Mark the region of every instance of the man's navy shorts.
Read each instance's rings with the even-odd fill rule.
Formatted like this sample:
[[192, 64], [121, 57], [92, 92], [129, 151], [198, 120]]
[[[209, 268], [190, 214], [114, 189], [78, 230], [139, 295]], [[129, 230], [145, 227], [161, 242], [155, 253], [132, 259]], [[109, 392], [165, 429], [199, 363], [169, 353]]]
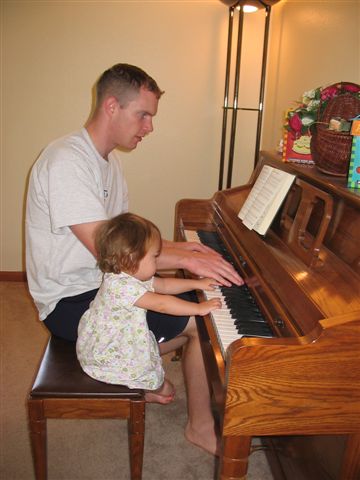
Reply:
[[[78, 326], [81, 317], [89, 307], [90, 303], [95, 298], [98, 288], [78, 295], [61, 299], [57, 304], [55, 308], [43, 322], [52, 334], [71, 341], [76, 341]], [[170, 340], [183, 332], [189, 320], [189, 316], [175, 316], [149, 311], [147, 311], [147, 320], [149, 329], [154, 333], [156, 340], [160, 343]], [[195, 301], [193, 293], [177, 295], [179, 297], [191, 301]]]

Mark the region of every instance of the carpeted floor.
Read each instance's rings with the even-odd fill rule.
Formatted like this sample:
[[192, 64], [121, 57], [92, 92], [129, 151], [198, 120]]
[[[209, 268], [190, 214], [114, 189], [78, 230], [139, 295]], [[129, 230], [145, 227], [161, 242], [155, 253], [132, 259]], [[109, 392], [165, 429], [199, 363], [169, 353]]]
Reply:
[[[37, 315], [27, 291], [26, 284], [18, 282], [0, 282], [1, 305], [0, 309], [1, 319], [1, 460], [0, 479], [5, 480], [32, 480], [34, 477], [28, 432], [26, 405], [26, 398], [48, 336], [47, 331], [37, 319]], [[127, 422], [116, 420], [49, 420], [48, 425], [48, 462], [49, 480], [106, 480], [129, 479], [128, 447], [127, 442]], [[186, 420], [186, 401], [180, 363], [171, 361], [171, 354], [164, 358], [165, 367], [177, 390], [177, 400], [169, 406], [147, 405], [146, 414], [146, 432], [143, 480], [213, 480], [215, 476], [215, 465], [213, 457], [188, 443], [184, 438], [183, 431]], [[263, 452], [256, 452], [251, 457], [247, 480], [271, 480], [272, 477]]]

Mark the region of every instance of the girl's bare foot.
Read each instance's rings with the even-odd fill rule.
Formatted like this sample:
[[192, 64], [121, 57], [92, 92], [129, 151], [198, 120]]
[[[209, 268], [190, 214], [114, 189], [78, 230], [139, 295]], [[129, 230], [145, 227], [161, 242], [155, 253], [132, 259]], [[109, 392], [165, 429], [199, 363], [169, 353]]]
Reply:
[[220, 452], [220, 440], [216, 434], [214, 426], [209, 427], [205, 425], [196, 430], [188, 423], [185, 429], [185, 438], [190, 442], [206, 451], [212, 455], [219, 456]]
[[166, 404], [171, 403], [174, 399], [175, 395], [163, 395], [149, 391], [148, 390], [145, 394], [145, 401], [149, 403], [155, 403]]
[[145, 394], [145, 398], [146, 402], [151, 403], [155, 403], [166, 404], [170, 403], [174, 400], [175, 396], [175, 389], [173, 385], [169, 380], [165, 379], [161, 387], [153, 391], [147, 390]]

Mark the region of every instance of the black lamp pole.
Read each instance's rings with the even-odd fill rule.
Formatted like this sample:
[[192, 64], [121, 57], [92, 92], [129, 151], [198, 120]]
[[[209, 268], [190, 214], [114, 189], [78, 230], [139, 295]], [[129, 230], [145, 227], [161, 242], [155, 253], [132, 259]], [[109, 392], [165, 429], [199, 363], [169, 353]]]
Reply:
[[[232, 4], [229, 9], [228, 37], [224, 96], [222, 129], [219, 176], [218, 191], [223, 189], [225, 162], [225, 157], [227, 134], [227, 120], [229, 111], [232, 111], [232, 119], [229, 143], [229, 153], [227, 165], [227, 175], [226, 188], [231, 188], [236, 134], [237, 118], [237, 114], [238, 110], [254, 111], [258, 112], [256, 139], [255, 149], [254, 164], [258, 163], [260, 146], [263, 110], [268, 43], [271, 6], [269, 3], [277, 3], [258, 0], [258, 3], [266, 10], [265, 15], [264, 38], [263, 44], [261, 76], [258, 108], [243, 108], [238, 106], [239, 86], [240, 72], [244, 14], [243, 7], [244, 1], [234, 2], [222, 2]], [[230, 106], [229, 97], [229, 88], [231, 69], [232, 40], [233, 34], [234, 13], [236, 8], [239, 8], [238, 28], [236, 58], [234, 85], [233, 104]]]

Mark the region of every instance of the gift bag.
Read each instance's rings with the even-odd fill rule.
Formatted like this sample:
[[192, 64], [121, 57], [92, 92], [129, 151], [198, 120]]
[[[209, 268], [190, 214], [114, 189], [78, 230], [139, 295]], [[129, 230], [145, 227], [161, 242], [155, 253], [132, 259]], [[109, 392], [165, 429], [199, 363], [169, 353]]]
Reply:
[[360, 189], [360, 115], [359, 115], [353, 119], [351, 131], [352, 138], [352, 144], [350, 160], [348, 178], [348, 187]]
[[294, 132], [285, 130], [284, 134], [283, 143], [283, 162], [289, 162], [302, 163], [313, 164], [310, 148], [310, 144], [311, 136], [309, 131], [301, 135], [296, 136]]

